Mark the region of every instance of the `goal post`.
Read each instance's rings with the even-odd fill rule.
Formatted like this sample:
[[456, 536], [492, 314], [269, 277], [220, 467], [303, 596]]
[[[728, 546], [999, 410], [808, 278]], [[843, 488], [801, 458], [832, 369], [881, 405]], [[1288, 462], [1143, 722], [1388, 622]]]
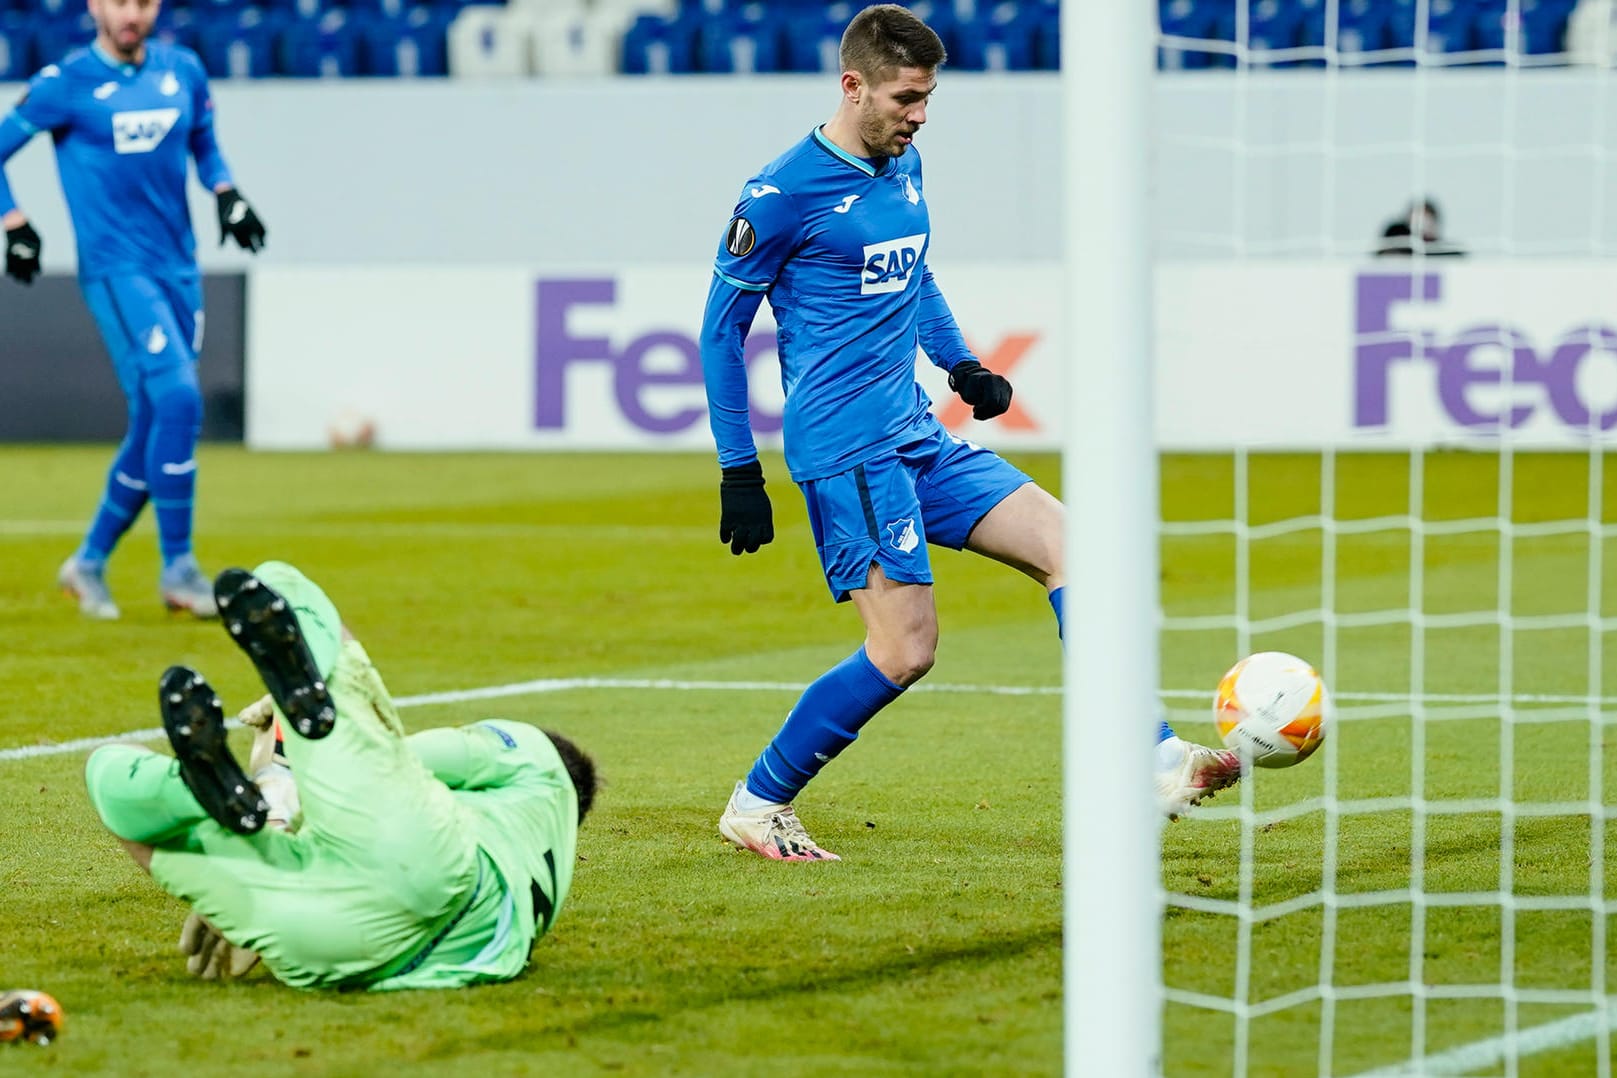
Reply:
[[1064, 794], [1064, 986], [1066, 1071], [1073, 1075], [1144, 1078], [1160, 1073], [1159, 828], [1151, 787], [1157, 685], [1157, 473], [1151, 381], [1151, 290], [1147, 157], [1155, 16], [1147, 3], [1116, 0], [1066, 0], [1061, 16], [1063, 122], [1050, 126], [1064, 142], [1064, 280], [1068, 325], [1066, 414], [1085, 419], [1069, 423], [1063, 451], [1063, 500], [1068, 507], [1063, 746]]

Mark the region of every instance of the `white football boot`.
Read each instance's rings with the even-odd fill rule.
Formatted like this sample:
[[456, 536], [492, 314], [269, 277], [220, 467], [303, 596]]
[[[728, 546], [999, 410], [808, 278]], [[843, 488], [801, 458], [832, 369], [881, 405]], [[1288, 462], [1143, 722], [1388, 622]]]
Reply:
[[838, 856], [820, 847], [809, 837], [791, 804], [768, 804], [756, 811], [743, 811], [737, 807], [736, 798], [745, 788], [744, 780], [738, 782], [718, 825], [721, 836], [737, 848], [749, 850], [769, 859], [784, 861], [840, 861]]
[[1160, 808], [1169, 820], [1176, 820], [1194, 806], [1237, 783], [1242, 776], [1241, 760], [1234, 752], [1194, 744], [1174, 736], [1158, 744], [1159, 766], [1155, 779], [1156, 791]]
[[117, 620], [120, 616], [120, 611], [111, 596], [104, 579], [104, 568], [102, 564], [82, 561], [75, 555], [67, 559], [59, 569], [58, 584], [62, 591], [76, 600], [82, 613], [97, 620]]

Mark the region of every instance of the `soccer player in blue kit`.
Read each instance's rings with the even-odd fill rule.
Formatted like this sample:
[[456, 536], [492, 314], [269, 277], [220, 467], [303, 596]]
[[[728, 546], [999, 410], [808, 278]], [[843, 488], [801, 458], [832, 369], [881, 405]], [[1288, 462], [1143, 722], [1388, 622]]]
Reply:
[[[743, 343], [766, 294], [776, 317], [785, 400], [783, 437], [787, 467], [802, 492], [828, 584], [836, 600], [851, 599], [866, 628], [865, 644], [810, 685], [732, 795], [718, 824], [721, 835], [733, 845], [778, 861], [836, 860], [808, 836], [791, 803], [823, 766], [854, 741], [862, 725], [928, 672], [934, 661], [938, 630], [927, 544], [968, 549], [1018, 569], [1046, 589], [1060, 629], [1063, 607], [1063, 506], [1018, 468], [942, 428], [914, 376], [917, 347], [949, 374], [949, 385], [982, 421], [1006, 412], [1012, 387], [972, 356], [926, 262], [931, 228], [914, 136], [923, 124], [945, 50], [937, 35], [918, 17], [896, 4], [869, 6], [854, 17], [841, 40], [841, 99], [836, 114], [747, 181], [719, 249], [700, 339], [710, 415], [722, 470], [720, 538], [738, 555], [773, 541], [772, 513], [749, 421]], [[1162, 810], [1172, 818], [1241, 777], [1236, 755], [1183, 741], [1160, 722], [1156, 787]]]
[[[161, 0], [87, 0], [98, 33], [93, 43], [40, 70], [14, 109], [0, 121], [0, 167], [36, 134], [47, 131], [54, 142], [61, 184], [76, 235], [79, 283], [110, 354], [129, 407], [129, 428], [110, 469], [102, 501], [79, 548], [60, 568], [58, 582], [91, 618], [112, 619], [120, 616], [103, 577], [106, 560], [149, 500], [155, 510], [162, 562], [158, 589], [166, 606], [202, 617], [217, 616], [212, 586], [192, 552], [191, 532], [202, 402], [195, 368], [203, 330], [202, 293], [186, 194], [189, 159], [194, 158], [200, 181], [216, 195], [221, 233], [253, 253], [264, 245], [265, 227], [237, 190], [214, 137], [212, 104], [205, 73], [198, 56], [187, 48], [149, 40]], [[17, 204], [0, 170], [0, 223], [5, 229], [5, 273], [27, 285], [40, 272], [41, 239]]]

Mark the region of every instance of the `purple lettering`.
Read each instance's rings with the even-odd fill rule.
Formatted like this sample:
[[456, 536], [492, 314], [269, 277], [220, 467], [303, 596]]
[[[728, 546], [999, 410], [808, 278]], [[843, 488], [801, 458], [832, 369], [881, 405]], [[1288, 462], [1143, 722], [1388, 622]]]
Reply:
[[615, 300], [615, 282], [609, 279], [590, 280], [539, 280], [536, 289], [536, 345], [535, 426], [539, 429], [561, 429], [566, 427], [566, 372], [569, 364], [576, 361], [600, 361], [613, 359], [609, 340], [603, 337], [573, 337], [567, 331], [567, 315], [572, 306], [587, 304], [612, 304]]
[[[1590, 325], [1575, 328], [1558, 343], [1549, 361], [1546, 380], [1551, 405], [1564, 423], [1586, 430], [1591, 427], [1592, 414], [1589, 406], [1582, 400], [1577, 385], [1577, 376], [1583, 360], [1596, 350], [1617, 359], [1617, 332], [1606, 326]], [[1617, 404], [1599, 415], [1598, 430], [1605, 431], [1617, 426]]]
[[[616, 398], [623, 415], [642, 429], [656, 433], [672, 433], [682, 430], [701, 419], [706, 413], [706, 407], [684, 408], [665, 416], [652, 415], [642, 404], [641, 393], [645, 386], [658, 385], [702, 386], [703, 380], [699, 350], [695, 341], [688, 336], [669, 330], [660, 330], [643, 335], [629, 344], [618, 358], [615, 385]], [[676, 355], [680, 365], [674, 370], [659, 372], [647, 370], [645, 361], [648, 353], [661, 349]]]
[[[616, 301], [616, 281], [609, 279], [553, 279], [536, 281], [535, 376], [535, 428], [543, 430], [566, 430], [568, 370], [574, 363], [603, 362], [611, 364], [616, 404], [625, 419], [639, 429], [658, 434], [678, 433], [701, 421], [707, 413], [705, 398], [697, 395], [704, 382], [699, 344], [692, 336], [670, 327], [653, 330], [630, 340], [619, 350], [608, 337], [576, 335], [567, 328], [572, 309], [587, 305], [611, 307]], [[692, 387], [691, 404], [661, 413], [652, 411], [646, 400], [646, 390], [656, 386]], [[750, 370], [758, 360], [776, 355], [778, 344], [775, 333], [755, 330], [744, 345], [744, 360]], [[783, 417], [752, 405], [750, 411], [752, 429], [761, 435], [780, 432]]]
[[[1505, 421], [1501, 413], [1484, 413], [1473, 407], [1468, 389], [1474, 385], [1499, 385], [1505, 380], [1502, 362], [1484, 363], [1473, 362], [1473, 357], [1499, 351], [1508, 352], [1511, 358], [1510, 381], [1515, 385], [1539, 383], [1540, 370], [1536, 352], [1519, 331], [1506, 326], [1480, 326], [1467, 329], [1446, 347], [1432, 347], [1428, 354], [1437, 361], [1439, 397], [1446, 411], [1456, 422], [1469, 427], [1496, 427]], [[1533, 404], [1518, 404], [1511, 408], [1508, 426], [1517, 428], [1533, 414]]]
[[1414, 297], [1414, 284], [1417, 279], [1422, 283], [1421, 299], [1428, 303], [1440, 298], [1440, 280], [1435, 274], [1361, 274], [1357, 282], [1355, 372], [1356, 393], [1354, 423], [1356, 427], [1384, 426], [1388, 421], [1389, 401], [1388, 384], [1390, 367], [1394, 362], [1410, 360], [1416, 356], [1411, 332], [1389, 339], [1366, 341], [1367, 337], [1388, 335], [1391, 331], [1391, 312], [1394, 304], [1410, 302]]

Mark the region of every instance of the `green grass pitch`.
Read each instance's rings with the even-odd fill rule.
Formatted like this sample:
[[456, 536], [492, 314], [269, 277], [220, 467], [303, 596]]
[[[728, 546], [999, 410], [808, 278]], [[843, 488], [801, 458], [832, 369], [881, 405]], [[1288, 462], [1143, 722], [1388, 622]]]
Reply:
[[[201, 455], [197, 550], [208, 569], [285, 557], [322, 581], [401, 699], [545, 679], [596, 678], [605, 684], [404, 708], [412, 729], [502, 715], [566, 731], [596, 755], [606, 784], [584, 829], [570, 903], [518, 982], [469, 991], [371, 996], [293, 993], [261, 972], [228, 987], [190, 980], [174, 948], [184, 911], [134, 869], [97, 825], [82, 791], [82, 751], [0, 761], [0, 986], [50, 990], [68, 1010], [68, 1032], [55, 1046], [0, 1052], [6, 1073], [145, 1075], [267, 1075], [1056, 1074], [1061, 1068], [1060, 653], [1043, 595], [1006, 568], [942, 551], [936, 557], [942, 644], [927, 685], [967, 690], [911, 692], [875, 721], [800, 804], [812, 833], [846, 860], [836, 865], [775, 865], [728, 851], [713, 828], [730, 787], [779, 724], [796, 693], [740, 683], [803, 684], [856, 646], [857, 616], [828, 601], [798, 499], [778, 458], [767, 458], [780, 538], [762, 554], [734, 559], [716, 540], [716, 471], [708, 455], [507, 455], [257, 454], [208, 445]], [[1441, 701], [1497, 691], [1502, 646], [1519, 693], [1578, 696], [1612, 693], [1612, 656], [1597, 632], [1543, 617], [1544, 628], [1427, 627], [1416, 685], [1408, 625], [1344, 623], [1338, 630], [1334, 687], [1349, 707], [1330, 748], [1342, 799], [1407, 797], [1418, 774], [1430, 799], [1497, 797], [1504, 755], [1519, 800], [1612, 802], [1609, 754], [1591, 769], [1589, 716], [1502, 728], [1498, 707]], [[218, 627], [167, 615], [157, 602], [155, 540], [148, 521], [126, 540], [108, 574], [124, 620], [91, 624], [52, 588], [56, 566], [75, 544], [105, 470], [108, 447], [0, 448], [0, 751], [154, 728], [156, 676], [175, 661], [199, 667], [234, 707], [258, 695], [252, 671]], [[1395, 527], [1335, 536], [1335, 609], [1358, 613], [1411, 605], [1409, 560], [1419, 559], [1420, 606], [1431, 614], [1492, 608], [1501, 594], [1518, 617], [1611, 611], [1617, 584], [1609, 546], [1584, 534], [1518, 535], [1502, 577], [1497, 534], [1432, 534], [1422, 548]], [[1419, 969], [1427, 983], [1585, 988], [1617, 972], [1596, 948], [1592, 911], [1515, 912], [1514, 951], [1502, 947], [1498, 906], [1431, 910]], [[1612, 894], [1617, 861], [1583, 815], [1515, 819], [1510, 883], [1518, 896]], [[1171, 892], [1218, 900], [1240, 894], [1242, 831], [1230, 799], [1164, 832], [1163, 883]], [[1322, 531], [1302, 527], [1252, 541], [1248, 617], [1259, 623], [1321, 605]], [[1482, 811], [1428, 817], [1422, 870], [1429, 893], [1500, 887], [1501, 817]], [[1164, 610], [1171, 619], [1233, 613], [1234, 544], [1228, 535], [1172, 535], [1163, 542]], [[1336, 985], [1372, 985], [1409, 978], [1409, 905], [1340, 910], [1332, 962]], [[1358, 894], [1410, 886], [1412, 828], [1407, 810], [1342, 817], [1335, 889]], [[1253, 834], [1252, 896], [1260, 907], [1307, 895], [1322, 885], [1324, 814], [1306, 811]], [[1163, 924], [1167, 984], [1226, 997], [1235, 990], [1237, 922], [1227, 915], [1172, 909]], [[1323, 914], [1314, 904], [1252, 929], [1251, 1000], [1307, 989], [1319, 977]], [[1414, 1011], [1405, 997], [1338, 1003], [1331, 1069], [1346, 1075], [1404, 1058]], [[1585, 518], [1591, 498], [1584, 457], [1520, 457], [1509, 479], [1519, 522]], [[1226, 1014], [1171, 1004], [1165, 1015], [1164, 1070], [1171, 1075], [1229, 1075], [1235, 1026]], [[1449, 454], [1428, 459], [1420, 508], [1432, 520], [1492, 516], [1498, 506], [1493, 458]], [[1320, 1004], [1306, 1003], [1252, 1023], [1250, 1074], [1297, 1075], [1317, 1069]], [[1177, 522], [1230, 518], [1234, 468], [1227, 457], [1165, 459], [1163, 516]], [[1359, 520], [1409, 512], [1407, 459], [1343, 457], [1334, 492], [1338, 515]], [[1250, 462], [1253, 525], [1320, 511], [1317, 458], [1261, 457]], [[1208, 693], [1240, 644], [1232, 628], [1164, 633], [1163, 687]], [[1498, 999], [1437, 1000], [1425, 1007], [1426, 1044], [1432, 1052], [1498, 1035], [1506, 1019]], [[1252, 782], [1251, 804], [1262, 811], [1318, 796], [1329, 770], [1321, 758]], [[1522, 1075], [1589, 1075], [1596, 1043], [1584, 1040], [1524, 1060]], [[1305, 621], [1249, 640], [1318, 658], [1325, 643], [1319, 624]], [[1169, 695], [1182, 734], [1212, 739], [1203, 699]], [[1522, 1004], [1523, 1028], [1577, 1013], [1579, 1006]], [[1058, 460], [1036, 455], [1016, 462], [1059, 491]], [[1415, 689], [1438, 696], [1417, 728], [1406, 697]], [[968, 690], [996, 685], [1043, 689], [1017, 697]]]

